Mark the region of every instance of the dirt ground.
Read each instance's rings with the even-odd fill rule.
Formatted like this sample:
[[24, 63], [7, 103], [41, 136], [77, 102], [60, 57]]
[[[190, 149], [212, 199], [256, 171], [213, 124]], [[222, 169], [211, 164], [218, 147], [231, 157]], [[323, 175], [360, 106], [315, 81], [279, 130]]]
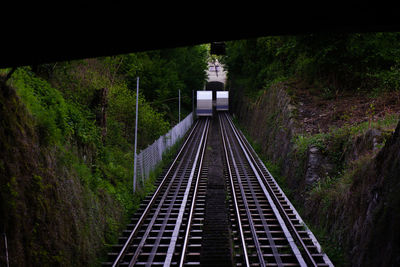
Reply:
[[297, 108], [297, 119], [301, 121], [305, 131], [311, 134], [326, 132], [332, 127], [340, 127], [346, 124], [352, 125], [367, 121], [375, 121], [390, 114], [400, 114], [400, 92], [388, 92], [372, 98], [371, 93], [361, 92], [326, 92], [319, 90], [313, 89], [303, 85], [295, 83], [289, 83], [287, 85]]

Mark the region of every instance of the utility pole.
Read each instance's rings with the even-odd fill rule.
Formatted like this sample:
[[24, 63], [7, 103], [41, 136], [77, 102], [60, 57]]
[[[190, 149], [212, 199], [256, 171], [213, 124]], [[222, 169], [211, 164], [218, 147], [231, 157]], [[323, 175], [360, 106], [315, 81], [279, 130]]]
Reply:
[[136, 180], [137, 158], [137, 137], [138, 119], [138, 107], [139, 89], [139, 77], [137, 77], [137, 81], [136, 102], [136, 114], [135, 129], [135, 133], [134, 152], [134, 166], [133, 185], [133, 193], [135, 193], [136, 189]]

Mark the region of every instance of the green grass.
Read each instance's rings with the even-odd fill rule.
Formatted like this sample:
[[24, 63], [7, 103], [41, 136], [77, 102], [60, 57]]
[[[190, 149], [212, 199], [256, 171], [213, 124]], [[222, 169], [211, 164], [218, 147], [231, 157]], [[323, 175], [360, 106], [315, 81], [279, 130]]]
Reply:
[[329, 156], [334, 163], [340, 165], [343, 160], [343, 157], [346, 150], [353, 142], [354, 138], [358, 136], [363, 135], [370, 129], [377, 129], [382, 131], [384, 139], [382, 146], [386, 140], [394, 131], [399, 119], [399, 114], [390, 114], [379, 120], [368, 122], [364, 122], [354, 125], [345, 124], [343, 127], [337, 128], [331, 128], [328, 133], [320, 133], [312, 135], [308, 134], [299, 134], [293, 137], [292, 141], [295, 146], [295, 156], [301, 159], [305, 159], [308, 149], [313, 146], [318, 148], [322, 153]]

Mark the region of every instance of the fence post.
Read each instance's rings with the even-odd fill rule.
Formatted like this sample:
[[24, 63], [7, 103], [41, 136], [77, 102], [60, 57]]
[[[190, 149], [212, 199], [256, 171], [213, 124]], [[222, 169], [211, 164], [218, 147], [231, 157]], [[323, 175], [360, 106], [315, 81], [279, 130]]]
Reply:
[[178, 123], [180, 123], [181, 119], [181, 115], [180, 117], [181, 113], [181, 97], [180, 90], [178, 90], [179, 94], [178, 92], [179, 96], [179, 116]]
[[192, 118], [194, 119], [195, 109], [195, 105], [194, 102], [195, 104], [194, 94], [194, 90], [192, 90]]
[[134, 167], [133, 186], [133, 194], [136, 190], [136, 181], [137, 175], [136, 177], [137, 159], [137, 137], [138, 119], [138, 106], [139, 88], [139, 77], [137, 77], [137, 83], [136, 102], [136, 114], [135, 129], [135, 133], [134, 152]]
[[140, 153], [141, 157], [141, 178], [144, 179], [145, 179], [146, 175], [145, 177], [144, 162], [144, 153], [142, 153], [144, 152]]

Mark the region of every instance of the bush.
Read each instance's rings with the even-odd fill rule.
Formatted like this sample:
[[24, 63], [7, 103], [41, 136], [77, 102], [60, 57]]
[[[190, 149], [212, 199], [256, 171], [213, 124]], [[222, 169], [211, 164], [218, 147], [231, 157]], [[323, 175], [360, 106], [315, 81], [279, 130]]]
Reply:
[[61, 143], [70, 137], [73, 132], [73, 128], [69, 122], [68, 111], [68, 106], [65, 102], [61, 94], [55, 89], [50, 86], [49, 83], [42, 79], [35, 76], [27, 66], [23, 68], [18, 68], [13, 75], [11, 81], [13, 86], [17, 88], [17, 92], [25, 104], [36, 120], [36, 127], [38, 131], [41, 143], [41, 144], [46, 145]]
[[[130, 90], [123, 84], [121, 85], [116, 85], [110, 88], [108, 110], [108, 114], [107, 127], [108, 129], [107, 144], [120, 144], [121, 147], [125, 146], [126, 142], [133, 144], [135, 131], [136, 109], [136, 93]], [[143, 96], [139, 96], [138, 141], [138, 145], [139, 149], [143, 149], [150, 144], [160, 136], [166, 133], [169, 129], [169, 123], [164, 120], [162, 115], [154, 110], [145, 100]], [[121, 140], [119, 136], [123, 136], [126, 141]]]

